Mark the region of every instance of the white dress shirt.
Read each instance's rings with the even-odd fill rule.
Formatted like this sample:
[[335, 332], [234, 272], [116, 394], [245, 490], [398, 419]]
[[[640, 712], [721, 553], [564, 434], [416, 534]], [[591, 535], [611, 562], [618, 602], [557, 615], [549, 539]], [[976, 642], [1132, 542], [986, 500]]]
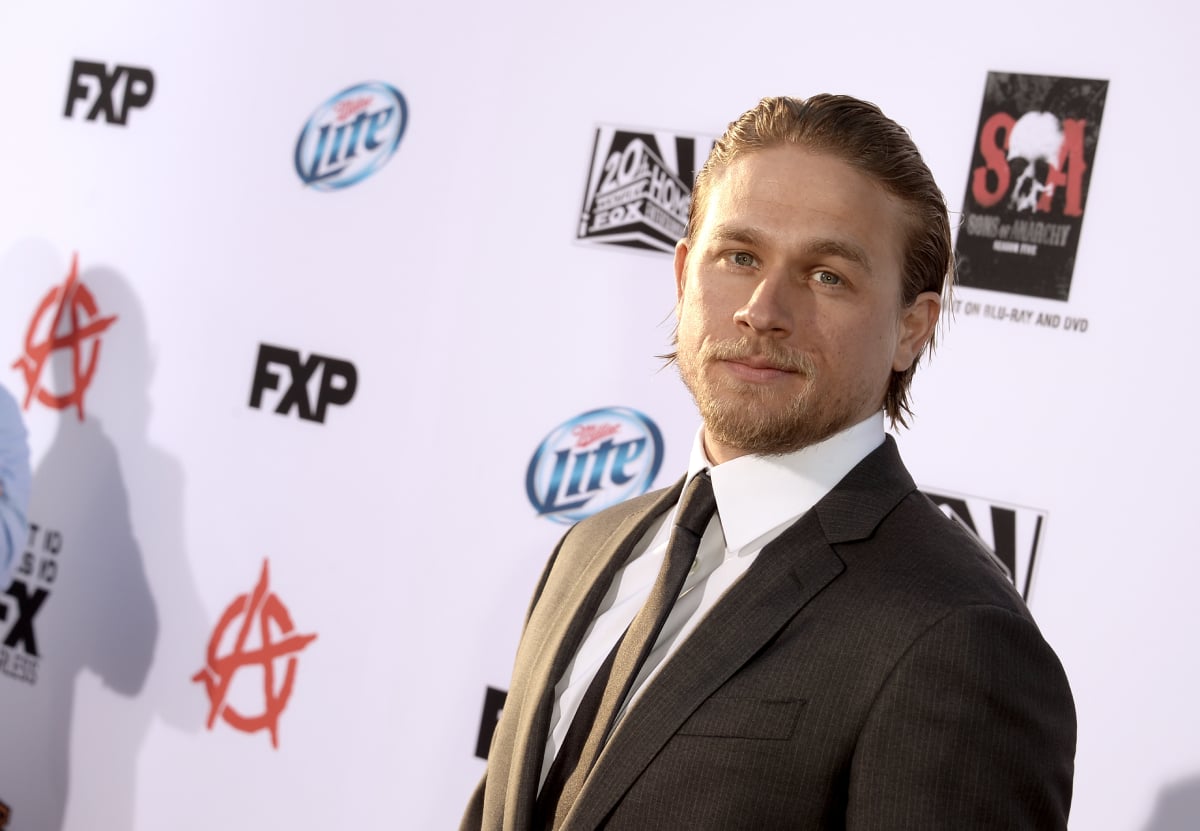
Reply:
[[[661, 667], [724, 594], [747, 571], [762, 550], [825, 496], [846, 474], [884, 440], [884, 416], [882, 411], [818, 444], [781, 456], [747, 455], [713, 467], [704, 452], [702, 428], [695, 437], [686, 479], [709, 468], [718, 510], [702, 538], [693, 568], [632, 688], [618, 721]], [[543, 782], [581, 701], [597, 670], [647, 599], [664, 560], [678, 504], [652, 525], [615, 577], [571, 663], [555, 687], [555, 701], [542, 769]]]

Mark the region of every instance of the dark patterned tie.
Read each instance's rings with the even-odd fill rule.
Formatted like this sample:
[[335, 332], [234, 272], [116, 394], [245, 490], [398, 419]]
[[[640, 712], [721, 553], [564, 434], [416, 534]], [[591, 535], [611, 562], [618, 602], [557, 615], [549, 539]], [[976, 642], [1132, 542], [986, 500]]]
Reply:
[[711, 481], [706, 470], [691, 479], [681, 502], [662, 566], [646, 602], [608, 656], [587, 689], [548, 774], [537, 801], [533, 828], [558, 829], [575, 801], [602, 748], [620, 709], [641, 667], [652, 648], [682, 588], [696, 556], [700, 540], [716, 508]]

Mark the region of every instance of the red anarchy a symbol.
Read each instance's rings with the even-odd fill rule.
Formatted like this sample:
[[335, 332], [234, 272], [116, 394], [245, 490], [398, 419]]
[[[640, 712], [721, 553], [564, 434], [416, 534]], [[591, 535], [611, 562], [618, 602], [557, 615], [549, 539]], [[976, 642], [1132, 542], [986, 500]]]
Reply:
[[[261, 576], [252, 593], [239, 595], [225, 611], [210, 640], [207, 653], [207, 664], [191, 680], [204, 683], [211, 705], [207, 725], [211, 730], [219, 714], [227, 724], [248, 734], [263, 729], [269, 729], [273, 747], [278, 748], [278, 721], [291, 695], [297, 663], [296, 655], [318, 636], [292, 634], [294, 629], [289, 613], [275, 594], [269, 592], [268, 577], [268, 561], [264, 560]], [[225, 701], [232, 678], [238, 669], [253, 665], [260, 665], [263, 673], [264, 707], [262, 714], [250, 717], [241, 714]], [[240, 616], [242, 620], [232, 651], [223, 657], [218, 653], [225, 632]], [[256, 649], [247, 649], [246, 643], [256, 619], [259, 624], [262, 644]], [[287, 659], [282, 686], [277, 690], [275, 684], [275, 659]], [[285, 636], [279, 641], [272, 641], [272, 625]]]
[[[99, 317], [96, 301], [87, 286], [78, 281], [78, 257], [75, 253], [69, 275], [63, 285], [52, 288], [42, 300], [30, 324], [25, 341], [25, 353], [11, 366], [24, 372], [27, 388], [23, 406], [27, 411], [35, 395], [42, 404], [58, 411], [75, 406], [80, 421], [84, 420], [83, 396], [91, 382], [100, 353], [99, 335], [117, 320], [117, 316]], [[73, 383], [71, 392], [56, 396], [41, 385], [41, 374], [50, 355], [61, 349], [70, 349], [72, 354], [71, 368]], [[45, 341], [35, 343], [42, 319], [53, 307], [53, 318]], [[65, 318], [69, 320], [69, 329], [60, 333]], [[92, 347], [86, 361], [83, 355], [88, 344]]]

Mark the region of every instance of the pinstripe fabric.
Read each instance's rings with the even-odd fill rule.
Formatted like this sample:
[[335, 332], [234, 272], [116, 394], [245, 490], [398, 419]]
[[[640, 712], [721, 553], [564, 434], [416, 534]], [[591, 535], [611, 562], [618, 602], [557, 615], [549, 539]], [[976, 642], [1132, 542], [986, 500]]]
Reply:
[[[1063, 829], [1070, 803], [1075, 735], [1074, 709], [1066, 676], [1018, 597], [971, 540], [917, 492], [889, 438], [812, 510], [770, 546], [671, 658], [614, 732], [564, 826], [569, 831], [588, 829]], [[649, 496], [628, 508], [618, 507], [592, 528], [588, 519], [565, 538], [535, 602], [515, 668], [512, 690], [493, 743], [488, 773], [467, 812], [462, 829], [525, 829], [508, 798], [541, 772], [514, 752], [538, 726], [530, 715], [557, 679], [546, 677], [526, 644], [565, 609], [576, 607], [587, 563], [623, 548], [610, 540], [617, 523], [637, 524], [664, 503]], [[538, 652], [572, 652], [576, 644], [541, 641]]]
[[695, 563], [699, 542], [717, 507], [712, 484], [706, 471], [700, 471], [685, 489], [664, 561], [647, 600], [612, 650], [588, 689], [538, 796], [533, 827], [559, 828], [581, 790], [641, 666], [649, 653], [678, 597], [690, 569]]

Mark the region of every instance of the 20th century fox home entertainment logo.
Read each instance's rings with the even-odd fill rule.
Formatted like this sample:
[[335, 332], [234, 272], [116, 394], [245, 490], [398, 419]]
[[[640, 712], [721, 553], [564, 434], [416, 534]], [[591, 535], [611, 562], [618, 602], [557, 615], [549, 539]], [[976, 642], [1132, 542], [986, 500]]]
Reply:
[[709, 153], [715, 141], [713, 136], [688, 136], [658, 131], [639, 131], [600, 125], [597, 130], [577, 235], [578, 240], [670, 253], [685, 231], [692, 188], [697, 170]]

